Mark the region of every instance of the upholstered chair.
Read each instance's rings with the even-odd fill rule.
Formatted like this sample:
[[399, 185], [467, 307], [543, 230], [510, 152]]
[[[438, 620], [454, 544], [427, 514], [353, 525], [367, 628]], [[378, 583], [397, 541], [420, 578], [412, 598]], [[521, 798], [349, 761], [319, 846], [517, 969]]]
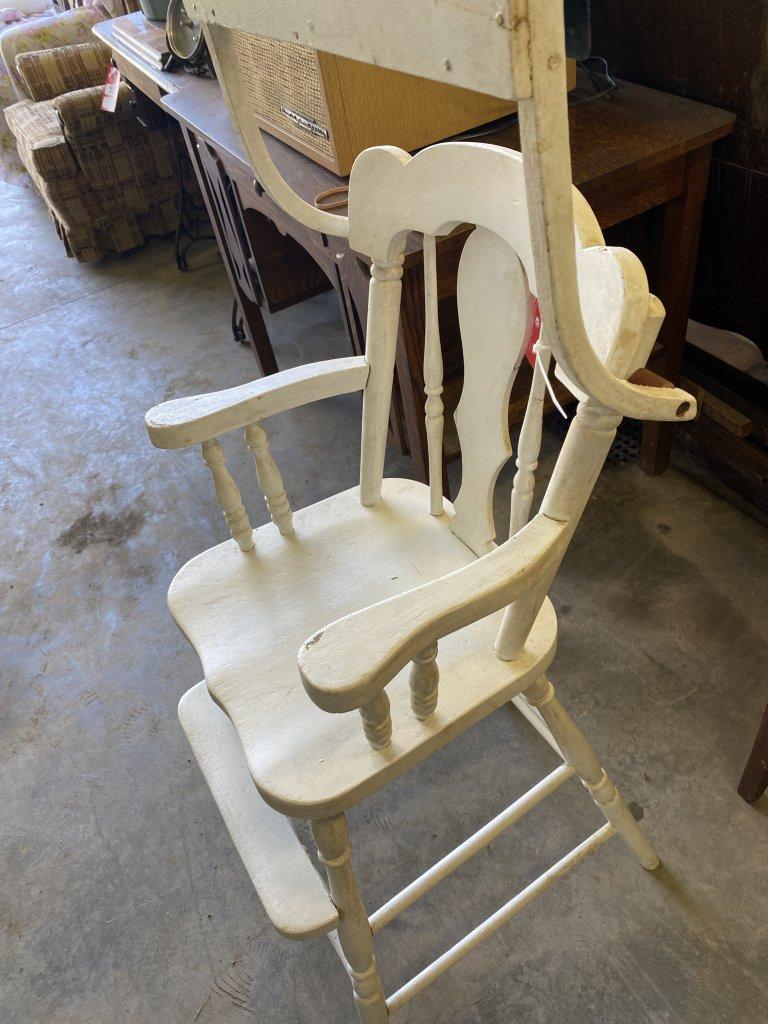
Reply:
[[17, 54], [16, 69], [28, 98], [6, 109], [7, 123], [16, 140], [19, 156], [48, 208], [68, 255], [82, 261], [101, 258], [111, 251], [121, 252], [137, 247], [149, 237], [167, 234], [175, 228], [178, 217], [178, 174], [180, 141], [175, 127], [148, 128], [139, 123], [133, 108], [131, 88], [121, 84], [114, 113], [100, 110], [105, 72], [111, 56], [109, 49], [95, 40], [79, 44]]

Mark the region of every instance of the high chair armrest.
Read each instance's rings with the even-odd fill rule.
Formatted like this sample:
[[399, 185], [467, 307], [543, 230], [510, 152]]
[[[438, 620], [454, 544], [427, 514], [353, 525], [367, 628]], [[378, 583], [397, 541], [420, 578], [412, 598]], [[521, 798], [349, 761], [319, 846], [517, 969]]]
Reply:
[[145, 417], [147, 431], [154, 446], [163, 449], [175, 449], [197, 444], [283, 411], [326, 398], [362, 390], [366, 384], [369, 368], [362, 355], [315, 362], [276, 373], [249, 383], [218, 392], [172, 400], [151, 408]]
[[328, 712], [348, 712], [368, 704], [414, 656], [439, 639], [508, 605], [543, 580], [562, 556], [571, 533], [570, 524], [539, 514], [512, 538], [494, 550], [466, 566], [444, 576], [335, 621], [306, 640], [298, 652], [299, 673], [306, 691], [316, 705]]

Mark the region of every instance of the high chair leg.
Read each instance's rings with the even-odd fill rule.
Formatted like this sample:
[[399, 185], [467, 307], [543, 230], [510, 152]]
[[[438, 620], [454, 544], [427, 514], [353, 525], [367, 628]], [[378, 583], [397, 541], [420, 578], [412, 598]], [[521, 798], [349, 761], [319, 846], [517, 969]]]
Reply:
[[318, 849], [320, 859], [326, 870], [331, 897], [339, 912], [340, 920], [337, 930], [338, 942], [352, 985], [356, 1007], [362, 1024], [384, 1024], [389, 1018], [381, 981], [373, 949], [373, 936], [352, 868], [349, 835], [345, 815], [340, 815], [311, 822], [311, 830]]
[[659, 858], [651, 845], [638, 826], [624, 800], [603, 768], [598, 757], [583, 733], [557, 699], [553, 685], [546, 677], [542, 676], [523, 693], [525, 700], [538, 710], [555, 739], [567, 763], [572, 766], [598, 807], [636, 855], [644, 869], [653, 870], [660, 865]]

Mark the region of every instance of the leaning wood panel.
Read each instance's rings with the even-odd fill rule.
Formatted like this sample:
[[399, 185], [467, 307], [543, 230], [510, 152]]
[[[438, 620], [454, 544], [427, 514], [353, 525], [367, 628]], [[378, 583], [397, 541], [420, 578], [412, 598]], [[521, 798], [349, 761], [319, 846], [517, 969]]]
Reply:
[[523, 74], [522, 83], [515, 83], [515, 66], [525, 71], [525, 41], [521, 32], [512, 32], [513, 21], [525, 11], [522, 0], [478, 0], [461, 3], [450, 0], [432, 0], [428, 3], [405, 0], [388, 0], [385, 6], [371, 0], [299, 0], [277, 3], [267, 0], [188, 0], [187, 9], [192, 16], [223, 26], [291, 42], [300, 43], [328, 53], [508, 99], [529, 95], [530, 85]]

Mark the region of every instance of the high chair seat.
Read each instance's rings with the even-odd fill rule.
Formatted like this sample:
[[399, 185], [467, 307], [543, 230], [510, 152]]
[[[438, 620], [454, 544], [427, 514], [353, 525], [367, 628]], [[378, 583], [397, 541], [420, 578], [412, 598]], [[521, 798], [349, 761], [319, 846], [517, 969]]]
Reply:
[[183, 567], [170, 586], [169, 605], [174, 618], [200, 656], [209, 693], [234, 723], [252, 777], [266, 802], [285, 814], [302, 818], [320, 818], [340, 813], [417, 763], [527, 687], [547, 669], [556, 651], [556, 617], [549, 600], [545, 601], [523, 653], [512, 662], [501, 662], [493, 652], [502, 613], [491, 615], [445, 638], [440, 644], [440, 687], [437, 711], [426, 721], [417, 720], [410, 708], [407, 668], [389, 684], [394, 741], [383, 750], [374, 750], [364, 736], [358, 713], [329, 714], [314, 705], [302, 686], [296, 661], [300, 644], [327, 623], [463, 567], [477, 556], [450, 531], [451, 505], [446, 502], [446, 515], [430, 515], [428, 487], [410, 480], [385, 479], [381, 503], [372, 507], [362, 507], [356, 487], [294, 513], [294, 535], [283, 537], [271, 522], [254, 531], [254, 549], [244, 553], [232, 539], [200, 554]]

